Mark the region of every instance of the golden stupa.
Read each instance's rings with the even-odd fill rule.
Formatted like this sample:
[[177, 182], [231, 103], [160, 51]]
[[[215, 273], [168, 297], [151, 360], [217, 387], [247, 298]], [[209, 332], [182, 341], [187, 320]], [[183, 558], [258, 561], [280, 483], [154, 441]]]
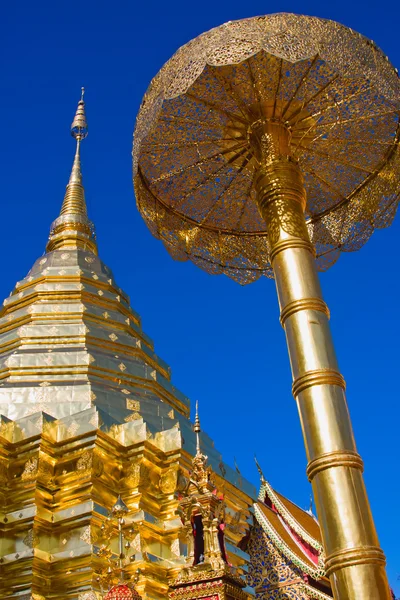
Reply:
[[155, 354], [152, 341], [143, 333], [139, 316], [131, 309], [128, 296], [118, 287], [109, 268], [99, 259], [94, 227], [87, 214], [80, 162], [80, 146], [88, 132], [83, 95], [71, 128], [77, 147], [72, 170], [59, 217], [53, 222], [45, 254], [37, 259], [27, 276], [18, 282], [0, 312], [0, 507], [0, 597], [9, 600], [93, 600], [103, 598], [181, 599], [198, 598], [283, 598], [328, 600], [332, 597], [328, 580], [324, 574], [324, 556], [319, 528], [315, 517], [276, 493], [263, 477], [260, 493], [235, 470], [224, 463], [212, 440], [200, 431], [199, 421], [190, 422], [190, 401], [171, 384], [170, 368]]

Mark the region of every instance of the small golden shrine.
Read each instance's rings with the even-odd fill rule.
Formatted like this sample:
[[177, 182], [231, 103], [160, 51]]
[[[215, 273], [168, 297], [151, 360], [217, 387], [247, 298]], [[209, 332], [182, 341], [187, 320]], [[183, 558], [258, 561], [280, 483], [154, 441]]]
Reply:
[[170, 600], [185, 600], [201, 598], [205, 600], [246, 600], [250, 597], [243, 590], [246, 586], [244, 580], [237, 575], [229, 563], [224, 541], [225, 519], [225, 506], [223, 496], [219, 494], [211, 479], [211, 474], [207, 467], [207, 457], [201, 452], [200, 443], [200, 424], [197, 408], [194, 428], [197, 438], [196, 454], [192, 462], [193, 467], [188, 485], [180, 504], [179, 511], [188, 544], [186, 566], [182, 568], [177, 578], [172, 582], [169, 594]]

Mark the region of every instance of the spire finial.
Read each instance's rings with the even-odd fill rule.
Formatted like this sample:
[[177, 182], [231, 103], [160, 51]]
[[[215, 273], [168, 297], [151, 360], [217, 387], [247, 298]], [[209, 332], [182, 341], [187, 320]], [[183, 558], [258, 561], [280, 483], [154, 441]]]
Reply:
[[312, 516], [314, 516], [313, 509], [313, 496], [314, 495], [310, 494], [310, 503], [309, 508], [307, 512]]
[[52, 224], [46, 251], [49, 252], [63, 248], [80, 248], [97, 254], [97, 248], [95, 240], [94, 227], [88, 218], [81, 172], [80, 155], [80, 143], [88, 136], [88, 128], [85, 111], [84, 95], [85, 91], [82, 86], [81, 95], [71, 127], [71, 134], [76, 141], [76, 152], [60, 215]]
[[261, 483], [263, 484], [267, 481], [266, 480], [264, 476], [263, 472], [259, 463], [258, 462], [256, 455], [255, 454], [254, 458], [256, 466], [260, 476]]
[[78, 103], [78, 105], [74, 119], [71, 125], [71, 134], [78, 142], [86, 138], [88, 134], [88, 127], [86, 119], [85, 110], [84, 95], [85, 91], [83, 86], [81, 89], [81, 98]]
[[201, 429], [199, 416], [198, 407], [198, 400], [196, 400], [196, 409], [194, 427], [194, 431], [196, 434], [196, 454], [199, 455], [201, 454], [200, 441], [200, 437]]

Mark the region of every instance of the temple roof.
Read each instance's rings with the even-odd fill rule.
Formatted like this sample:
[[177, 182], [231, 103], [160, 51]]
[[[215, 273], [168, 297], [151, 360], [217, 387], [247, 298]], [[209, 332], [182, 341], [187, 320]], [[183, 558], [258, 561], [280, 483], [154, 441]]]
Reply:
[[299, 507], [274, 490], [267, 481], [263, 480], [258, 501], [254, 506], [255, 518], [265, 532], [288, 559], [301, 568], [304, 573], [318, 580], [324, 575], [324, 555], [320, 530], [318, 523], [313, 515], [308, 511], [303, 510]]
[[278, 513], [296, 532], [301, 537], [317, 550], [322, 550], [322, 539], [320, 527], [316, 518], [309, 510], [304, 510], [273, 489], [267, 481], [264, 481], [260, 491], [259, 497], [264, 501], [266, 497], [275, 506]]

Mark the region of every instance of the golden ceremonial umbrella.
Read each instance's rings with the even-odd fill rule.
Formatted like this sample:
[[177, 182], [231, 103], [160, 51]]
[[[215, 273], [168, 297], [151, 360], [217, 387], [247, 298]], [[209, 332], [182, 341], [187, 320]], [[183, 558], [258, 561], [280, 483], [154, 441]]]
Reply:
[[293, 392], [298, 405], [309, 462], [307, 472], [312, 483], [327, 555], [326, 566], [337, 599], [390, 599], [382, 555], [362, 479], [362, 461], [356, 450], [344, 392], [345, 383], [337, 364], [328, 324], [329, 312], [320, 292], [317, 270], [326, 270], [341, 253], [361, 248], [376, 228], [386, 227], [393, 221], [399, 197], [400, 162], [399, 141], [400, 85], [397, 72], [373, 42], [336, 22], [305, 16], [278, 14], [227, 23], [204, 34], [179, 49], [154, 78], [144, 98], [136, 123], [134, 151], [134, 180], [138, 207], [153, 234], [161, 240], [175, 259], [190, 260], [212, 274], [224, 273], [244, 285], [263, 275], [275, 278], [293, 372]]

